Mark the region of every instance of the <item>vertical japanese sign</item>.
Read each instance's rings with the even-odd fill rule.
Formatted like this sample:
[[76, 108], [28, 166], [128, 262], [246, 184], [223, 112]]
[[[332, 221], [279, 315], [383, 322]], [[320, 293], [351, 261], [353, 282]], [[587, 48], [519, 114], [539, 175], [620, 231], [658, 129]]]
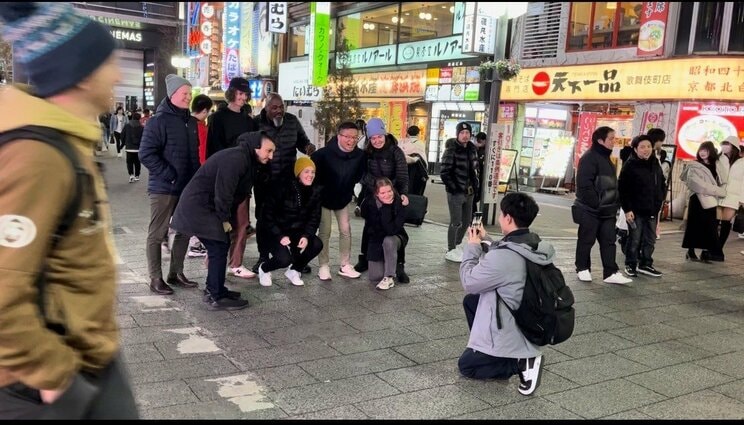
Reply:
[[280, 33], [287, 33], [287, 2], [269, 2], [269, 6], [268, 19], [267, 23], [269, 32]]
[[408, 104], [406, 100], [401, 101], [395, 101], [389, 102], [389, 132], [399, 139], [401, 139], [406, 136], [406, 126], [408, 110]]
[[664, 48], [664, 40], [666, 33], [666, 27], [668, 14], [669, 2], [642, 2], [643, 7], [640, 18], [640, 24], [637, 53], [637, 56], [662, 56]]
[[225, 2], [226, 9], [223, 15], [224, 22], [224, 40], [225, 46], [223, 60], [223, 74], [222, 89], [227, 90], [230, 80], [235, 77], [241, 76], [240, 67], [239, 51], [240, 43], [241, 9], [241, 2]]
[[466, 2], [455, 2], [452, 10], [454, 16], [453, 23], [453, 29], [452, 34], [459, 34], [463, 32], [465, 19], [465, 14]]
[[483, 188], [482, 199], [485, 204], [496, 204], [498, 200], [500, 174], [502, 150], [507, 129], [504, 123], [491, 123], [491, 135], [487, 142], [486, 156], [486, 165], [484, 168], [484, 176], [480, 176], [483, 182], [482, 187]]
[[200, 47], [201, 52], [209, 56], [209, 62], [208, 85], [212, 86], [221, 81], [220, 71], [222, 68], [222, 55], [223, 27], [221, 18], [223, 14], [224, 4], [223, 2], [202, 3], [201, 9], [202, 21], [200, 27], [203, 37]]
[[465, 12], [465, 21], [462, 36], [462, 53], [472, 53], [486, 55], [491, 55], [495, 53], [496, 38], [498, 31], [499, 20], [490, 3], [467, 2]]
[[576, 140], [574, 155], [574, 169], [576, 169], [580, 158], [592, 145], [592, 135], [597, 125], [597, 121], [598, 115], [595, 113], [581, 113], [579, 117], [579, 123], [578, 136]]
[[311, 33], [309, 38], [313, 41], [309, 53], [309, 76], [310, 84], [319, 87], [325, 86], [327, 82], [328, 72], [330, 24], [330, 2], [311, 2], [311, 12], [310, 23]]
[[664, 116], [664, 112], [645, 111], [643, 114], [642, 119], [640, 130], [640, 133], [643, 134], [647, 133], [649, 129], [656, 128], [661, 128]]

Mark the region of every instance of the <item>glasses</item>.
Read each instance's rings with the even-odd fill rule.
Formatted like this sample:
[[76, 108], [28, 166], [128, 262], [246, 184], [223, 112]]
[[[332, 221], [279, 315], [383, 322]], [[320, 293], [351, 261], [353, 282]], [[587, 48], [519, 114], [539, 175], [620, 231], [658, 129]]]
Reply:
[[339, 137], [342, 137], [348, 139], [358, 139], [358, 136], [356, 135], [352, 135], [338, 134]]

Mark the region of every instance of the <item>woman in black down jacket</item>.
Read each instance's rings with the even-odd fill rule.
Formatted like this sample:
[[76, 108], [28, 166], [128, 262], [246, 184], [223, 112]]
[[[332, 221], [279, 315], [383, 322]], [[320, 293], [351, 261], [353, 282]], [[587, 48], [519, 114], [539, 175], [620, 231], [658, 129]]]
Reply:
[[294, 286], [302, 286], [301, 271], [309, 262], [319, 254], [323, 246], [321, 241], [316, 235], [319, 226], [321, 213], [321, 188], [314, 183], [316, 166], [309, 157], [302, 157], [296, 160], [294, 168], [296, 179], [275, 184], [270, 190], [263, 206], [262, 217], [265, 223], [271, 248], [271, 259], [258, 266], [260, 285], [265, 286], [272, 286], [271, 271], [291, 266], [284, 274]]
[[405, 212], [401, 197], [395, 190], [391, 181], [384, 177], [376, 180], [374, 196], [368, 196], [362, 206], [361, 213], [365, 220], [365, 234], [368, 240], [367, 254], [369, 265], [368, 275], [370, 282], [379, 282], [375, 288], [382, 290], [393, 288], [398, 262], [398, 251], [404, 249], [408, 241], [408, 236], [404, 228]]

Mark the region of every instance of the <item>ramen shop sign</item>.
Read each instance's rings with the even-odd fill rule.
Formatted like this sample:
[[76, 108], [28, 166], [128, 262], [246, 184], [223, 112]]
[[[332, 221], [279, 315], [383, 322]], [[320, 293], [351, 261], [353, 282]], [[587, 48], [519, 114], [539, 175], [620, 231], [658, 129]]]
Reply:
[[744, 98], [744, 62], [739, 58], [717, 58], [676, 59], [542, 68], [523, 68], [517, 77], [509, 81], [502, 81], [501, 100], [506, 101], [579, 101], [596, 100], [600, 101], [637, 100], [707, 100], [740, 101]]
[[677, 120], [676, 142], [678, 147], [676, 157], [682, 159], [694, 159], [701, 142], [712, 141], [719, 149], [721, 142], [731, 135], [740, 139], [744, 138], [744, 103], [713, 103], [691, 102], [681, 102], [679, 106]]

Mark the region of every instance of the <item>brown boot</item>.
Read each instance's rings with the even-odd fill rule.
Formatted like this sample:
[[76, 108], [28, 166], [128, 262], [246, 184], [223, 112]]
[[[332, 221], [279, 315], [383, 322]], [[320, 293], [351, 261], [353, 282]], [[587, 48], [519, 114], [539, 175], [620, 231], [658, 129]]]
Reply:
[[158, 294], [165, 295], [169, 295], [174, 293], [173, 289], [161, 278], [151, 279], [150, 290]]
[[179, 273], [174, 276], [169, 276], [167, 279], [167, 283], [171, 285], [181, 286], [187, 288], [194, 288], [198, 286], [197, 282], [191, 281], [182, 273]]

